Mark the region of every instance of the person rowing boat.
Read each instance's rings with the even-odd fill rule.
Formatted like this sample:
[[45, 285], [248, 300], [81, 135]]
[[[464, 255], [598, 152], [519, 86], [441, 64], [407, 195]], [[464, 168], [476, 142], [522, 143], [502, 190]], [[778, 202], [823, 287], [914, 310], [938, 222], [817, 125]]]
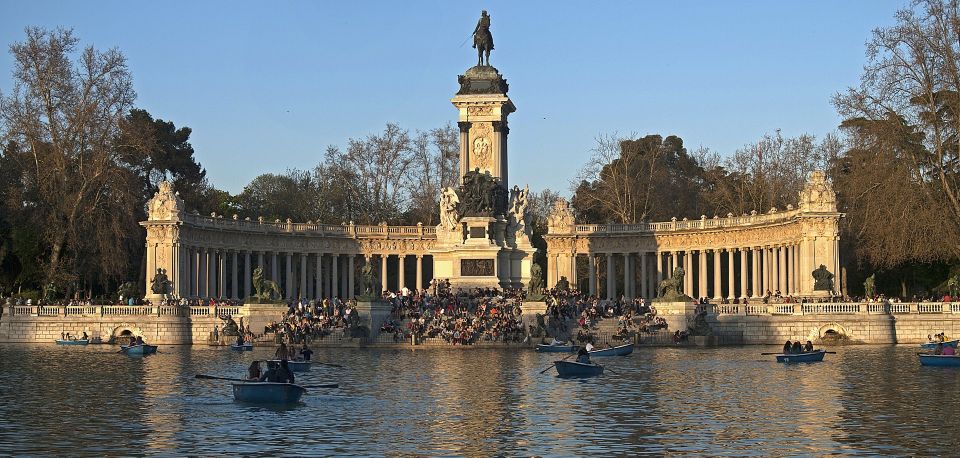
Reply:
[[291, 384], [295, 383], [293, 372], [289, 368], [287, 359], [280, 359], [280, 365], [269, 368], [258, 380], [262, 382], [287, 383]]
[[578, 353], [577, 357], [576, 362], [584, 364], [591, 364], [589, 353], [585, 348], [581, 348]]

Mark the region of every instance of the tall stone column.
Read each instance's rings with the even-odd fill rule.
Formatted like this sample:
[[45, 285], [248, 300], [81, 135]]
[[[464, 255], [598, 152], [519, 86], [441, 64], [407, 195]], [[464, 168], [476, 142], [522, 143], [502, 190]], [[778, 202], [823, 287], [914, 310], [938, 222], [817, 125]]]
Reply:
[[758, 298], [762, 295], [760, 276], [760, 250], [756, 247], [751, 247], [752, 259], [752, 264], [751, 287], [754, 298]]
[[649, 274], [647, 269], [648, 259], [646, 252], [639, 252], [640, 272], [640, 296], [643, 298], [648, 299], [650, 298], [648, 286], [649, 286]]
[[345, 298], [350, 299], [354, 298], [356, 289], [355, 286], [355, 260], [356, 254], [351, 254], [347, 256], [348, 282], [348, 290], [344, 293]]
[[834, 264], [833, 262], [834, 272], [834, 290], [838, 295], [841, 291], [841, 280], [842, 282], [840, 266], [839, 249], [839, 237], [835, 237], [833, 244], [833, 256]]
[[739, 297], [745, 298], [747, 297], [748, 281], [747, 267], [748, 265], [748, 250], [741, 247], [739, 249], [741, 266], [740, 264], [740, 292]]
[[402, 290], [405, 286], [405, 268], [404, 263], [406, 255], [398, 255], [398, 290]]
[[691, 251], [688, 250], [683, 252], [683, 261], [685, 274], [684, 277], [684, 293], [689, 296], [694, 297], [693, 285], [693, 268], [692, 255]]
[[193, 263], [194, 269], [193, 276], [194, 292], [193, 296], [200, 297], [204, 296], [206, 275], [204, 268], [205, 254], [205, 248], [201, 247], [196, 247], [194, 250], [194, 256]]
[[623, 296], [628, 299], [632, 296], [631, 285], [632, 281], [631, 276], [631, 270], [630, 253], [622, 253], [623, 263]]
[[[669, 258], [670, 262], [665, 277], [672, 277], [673, 273], [680, 264], [679, 253], [678, 251], [674, 250]], [[683, 261], [685, 268], [685, 280], [691, 278], [692, 274], [692, 270], [687, 265], [687, 260], [688, 252], [685, 252]], [[689, 290], [686, 282], [684, 285], [685, 293], [690, 291]]]
[[288, 299], [294, 299], [294, 286], [295, 282], [293, 278], [292, 253], [290, 252], [285, 252], [284, 261], [284, 283], [285, 297]]
[[423, 288], [422, 265], [423, 255], [419, 254], [416, 257], [416, 290], [418, 291]]
[[459, 173], [460, 179], [458, 182], [462, 181], [462, 177], [470, 170], [468, 161], [463, 158], [469, 158], [470, 143], [469, 140], [469, 132], [472, 122], [466, 122], [460, 121], [458, 125], [460, 133], [460, 142], [461, 160], [459, 161], [460, 175]]
[[706, 251], [701, 249], [697, 252], [698, 262], [698, 286], [697, 297], [707, 297], [707, 256]]
[[732, 299], [736, 297], [735, 288], [735, 263], [734, 259], [735, 255], [735, 250], [732, 248], [728, 248], [726, 249], [728, 265], [727, 271], [728, 273], [728, 282], [727, 294], [725, 297]]
[[151, 293], [151, 281], [156, 274], [156, 244], [149, 236], [146, 242], [146, 276], [144, 284], [144, 292]]
[[304, 299], [308, 298], [307, 289], [307, 253], [302, 253], [299, 255], [300, 259], [300, 272], [299, 293], [299, 297]]
[[569, 269], [570, 276], [569, 281], [573, 287], [578, 288], [577, 262], [577, 253], [573, 252], [570, 256], [570, 264]]
[[314, 293], [318, 299], [323, 299], [323, 253], [318, 253], [315, 257], [316, 265], [313, 270], [314, 280], [312, 281], [316, 284], [313, 285]]
[[588, 253], [588, 266], [589, 288], [589, 294], [593, 296], [597, 295], [597, 285], [598, 281], [596, 267], [596, 258], [592, 253]]
[[[664, 279], [663, 271], [664, 273], [663, 264], [663, 252], [658, 250], [654, 253], [655, 255], [655, 259], [653, 275], [655, 275], [656, 281], [654, 284], [657, 284]], [[650, 297], [655, 296], [651, 292]]]
[[244, 284], [243, 293], [244, 298], [248, 297], [252, 295], [251, 290], [251, 279], [252, 275], [251, 270], [251, 254], [249, 250], [244, 250], [244, 270], [243, 277], [244, 275], [243, 286]]
[[615, 284], [613, 264], [613, 253], [606, 253], [606, 299], [613, 299], [615, 295]]
[[713, 264], [713, 297], [718, 300], [723, 297], [722, 290], [722, 278], [721, 255], [722, 251], [719, 249], [712, 250]]
[[380, 254], [381, 264], [381, 291], [388, 291], [388, 281], [387, 277], [388, 271], [388, 262], [389, 254]]
[[238, 274], [238, 254], [236, 250], [230, 250], [231, 254], [231, 299], [237, 300], [239, 295]]
[[791, 247], [792, 272], [793, 284], [792, 293], [797, 294], [801, 292], [800, 276], [802, 273], [800, 269], [799, 250], [799, 246], [796, 244], [792, 244]]
[[780, 269], [780, 274], [779, 283], [780, 293], [787, 294], [787, 249], [786, 245], [780, 245], [777, 249], [780, 256], [778, 264]]
[[207, 252], [206, 268], [207, 274], [207, 281], [206, 296], [212, 298], [217, 296], [217, 264], [216, 260], [217, 254], [217, 249], [208, 249]]
[[339, 253], [331, 253], [331, 297], [342, 297], [339, 281], [340, 278], [338, 270], [339, 270]]
[[271, 254], [271, 258], [270, 262], [271, 266], [271, 280], [275, 282], [279, 285], [280, 284], [279, 263], [279, 259], [278, 252], [272, 250]]

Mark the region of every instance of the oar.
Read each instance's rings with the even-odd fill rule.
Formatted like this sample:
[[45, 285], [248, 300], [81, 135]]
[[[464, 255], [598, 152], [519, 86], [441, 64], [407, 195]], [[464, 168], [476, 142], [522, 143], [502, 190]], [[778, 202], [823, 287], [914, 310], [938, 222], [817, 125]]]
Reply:
[[615, 371], [614, 371], [608, 367], [604, 367], [605, 372], [606, 371], [609, 371], [614, 374], [617, 375], [619, 375], [619, 373]]
[[[539, 374], [543, 374], [544, 373], [555, 366], [555, 363], [551, 364], [551, 365], [539, 372]], [[571, 354], [562, 359], [561, 361], [565, 361], [571, 357], [575, 355], [573, 354]]]
[[194, 378], [201, 379], [219, 380], [234, 381], [239, 381], [241, 382], [250, 381], [250, 380], [235, 378], [222, 377], [202, 374], [197, 374]]
[[309, 385], [300, 385], [304, 388], [312, 389], [317, 388], [338, 388], [340, 384], [334, 383], [328, 383], [330, 384]]

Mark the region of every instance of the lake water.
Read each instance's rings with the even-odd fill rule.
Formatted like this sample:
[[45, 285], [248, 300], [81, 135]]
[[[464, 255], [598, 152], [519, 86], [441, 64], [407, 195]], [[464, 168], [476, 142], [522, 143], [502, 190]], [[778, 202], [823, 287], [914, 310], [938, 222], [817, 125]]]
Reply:
[[776, 347], [740, 347], [709, 349], [639, 348], [632, 356], [603, 359], [609, 371], [594, 379], [558, 379], [554, 370], [537, 374], [558, 356], [518, 350], [480, 349], [316, 349], [314, 360], [343, 364], [343, 369], [316, 366], [298, 377], [298, 383], [340, 382], [340, 389], [308, 391], [300, 405], [277, 409], [234, 403], [230, 383], [194, 379], [195, 373], [239, 377], [252, 360], [270, 356], [268, 347], [242, 353], [211, 347], [161, 346], [159, 354], [140, 359], [124, 356], [113, 346], [70, 347], [0, 344], [0, 452], [28, 455], [181, 454], [438, 455], [538, 455], [542, 456], [660, 454], [762, 456], [842, 454], [956, 455], [960, 441], [960, 369], [920, 367], [914, 345], [840, 347], [821, 364], [782, 365], [759, 353]]

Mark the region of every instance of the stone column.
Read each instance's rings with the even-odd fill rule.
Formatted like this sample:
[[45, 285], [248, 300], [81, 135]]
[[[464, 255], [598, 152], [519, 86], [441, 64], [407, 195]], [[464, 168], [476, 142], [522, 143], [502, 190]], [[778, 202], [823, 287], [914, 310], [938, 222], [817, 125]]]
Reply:
[[381, 291], [387, 291], [388, 289], [387, 273], [388, 267], [387, 269], [388, 254], [380, 254], [381, 264]]
[[723, 297], [722, 290], [722, 278], [721, 255], [722, 251], [719, 249], [715, 249], [712, 251], [713, 261], [713, 289], [714, 287], [713, 296], [714, 298], [719, 300]]
[[[578, 289], [578, 283], [577, 268], [577, 253], [575, 252], [570, 255], [570, 263], [569, 269], [570, 276], [569, 281], [572, 286]], [[506, 167], [504, 167], [504, 173], [506, 173]]]
[[706, 251], [701, 249], [697, 252], [698, 262], [698, 287], [697, 296], [693, 297], [707, 297], [707, 258]]
[[422, 265], [423, 255], [418, 254], [416, 257], [416, 290], [420, 290], [423, 286]]
[[313, 282], [313, 290], [314, 296], [318, 299], [323, 299], [323, 253], [318, 253], [314, 256], [316, 265], [313, 268], [313, 273], [314, 277]]
[[773, 248], [768, 246], [764, 248], [763, 258], [763, 270], [764, 268], [762, 295], [765, 295], [768, 290], [774, 289], [773, 284], [773, 273], [774, 263]]
[[238, 299], [239, 294], [238, 275], [238, 254], [236, 250], [231, 250], [231, 298], [235, 300]]
[[[663, 252], [658, 250], [654, 253], [655, 257], [654, 269], [653, 273], [655, 276], [656, 280], [653, 284], [657, 284], [664, 279], [663, 259]], [[655, 294], [651, 294], [652, 297]]]
[[733, 248], [729, 248], [725, 250], [727, 254], [728, 268], [728, 279], [728, 289], [726, 297], [731, 299], [736, 297], [735, 290], [735, 261], [734, 263], [735, 252]]
[[332, 297], [342, 296], [340, 292], [339, 278], [340, 278], [338, 271], [339, 265], [339, 253], [331, 253], [331, 288], [330, 293]]
[[754, 298], [758, 298], [762, 293], [761, 291], [760, 270], [759, 266], [760, 262], [760, 250], [756, 247], [752, 247], [751, 251], [752, 255], [752, 264], [751, 287]]
[[840, 261], [839, 254], [839, 238], [834, 238], [833, 247], [833, 257], [834, 279], [834, 290], [838, 295], [841, 291], [841, 287], [840, 289], [841, 281]]
[[647, 257], [647, 253], [643, 252], [639, 252], [640, 272], [640, 294], [642, 298], [650, 298], [648, 286], [649, 282], [649, 275], [647, 269], [648, 260]]
[[780, 268], [780, 294], [787, 294], [787, 249], [786, 245], [779, 245], [781, 246], [776, 250], [780, 252], [779, 266]]
[[596, 261], [595, 257], [592, 253], [588, 253], [587, 257], [588, 259], [589, 295], [597, 295], [597, 280]]
[[398, 290], [402, 290], [405, 286], [405, 268], [404, 263], [406, 255], [398, 255]]
[[606, 299], [613, 299], [615, 294], [615, 284], [613, 264], [613, 253], [606, 253]]
[[347, 256], [348, 262], [347, 261], [348, 276], [348, 290], [344, 296], [348, 299], [354, 298], [356, 289], [355, 286], [355, 254], [351, 254]]
[[[669, 260], [670, 261], [668, 267], [665, 277], [672, 277], [674, 271], [680, 264], [679, 254], [677, 250], [673, 251]], [[689, 268], [685, 268], [686, 274], [684, 279], [691, 278], [692, 272]], [[685, 251], [683, 260], [685, 267], [687, 264], [687, 257], [688, 253]], [[684, 286], [685, 291], [688, 291], [687, 287], [687, 283], [685, 283]]]
[[244, 288], [243, 290], [244, 298], [252, 295], [251, 290], [251, 279], [252, 275], [251, 270], [251, 260], [250, 251], [244, 251], [244, 282], [243, 280]]
[[207, 249], [206, 268], [207, 277], [206, 290], [206, 297], [215, 297], [217, 294], [217, 265], [216, 261], [217, 253], [216, 249]]
[[693, 266], [691, 252], [690, 250], [684, 252], [683, 257], [683, 261], [685, 274], [684, 277], [684, 293], [692, 297], [694, 296], [693, 285], [693, 272], [692, 268]]
[[468, 135], [471, 124], [470, 122], [458, 122], [458, 126], [460, 131], [460, 159], [459, 163], [460, 173], [458, 183], [460, 183], [466, 172], [472, 170], [469, 163], [469, 152], [470, 148], [469, 135]]
[[276, 251], [271, 251], [271, 280], [277, 283], [279, 287], [280, 282], [278, 254]]
[[285, 276], [284, 280], [285, 292], [286, 292], [285, 297], [289, 299], [294, 299], [294, 286], [295, 282], [293, 278], [292, 253], [287, 251], [285, 254]]
[[307, 253], [302, 253], [298, 256], [300, 257], [300, 276], [299, 293], [299, 297], [304, 298], [304, 299], [308, 298], [307, 289]]
[[796, 243], [791, 246], [792, 274], [793, 282], [793, 286], [792, 290], [793, 294], [797, 294], [801, 291], [800, 284], [800, 276], [801, 274], [799, 256], [799, 247]]
[[633, 296], [632, 287], [633, 287], [632, 283], [631, 260], [631, 253], [623, 253], [623, 262], [624, 266], [623, 271], [624, 281], [623, 296], [628, 299]]
[[146, 293], [151, 293], [151, 281], [156, 274], [156, 243], [152, 240], [149, 237], [146, 242], [146, 253], [145, 257], [146, 263], [146, 276], [144, 284]]
[[748, 281], [747, 267], [748, 265], [748, 255], [747, 257], [748, 250], [744, 248], [739, 248], [740, 255], [740, 259], [741, 263], [740, 270], [740, 297], [745, 298], [747, 297]]

